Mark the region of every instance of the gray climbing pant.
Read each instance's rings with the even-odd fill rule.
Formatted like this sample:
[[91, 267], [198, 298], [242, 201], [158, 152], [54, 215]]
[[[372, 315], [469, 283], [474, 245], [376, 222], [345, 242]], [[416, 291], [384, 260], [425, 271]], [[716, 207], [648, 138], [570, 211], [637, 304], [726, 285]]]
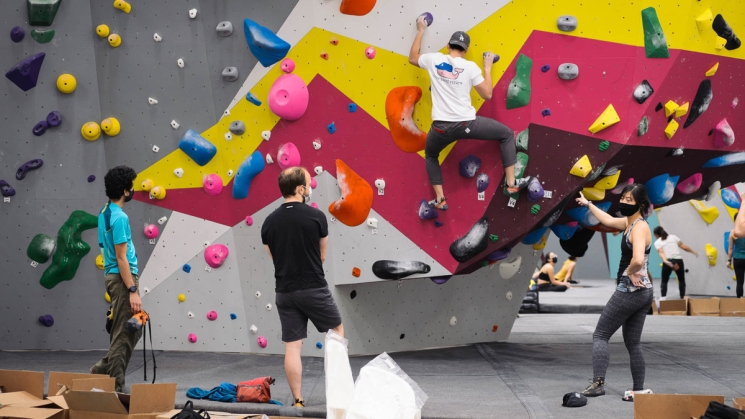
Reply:
[[[135, 346], [142, 335], [142, 330], [134, 334], [127, 332], [124, 325], [133, 315], [130, 304], [130, 293], [119, 274], [107, 274], [105, 278], [106, 289], [111, 299], [111, 304], [113, 312], [113, 322], [110, 335], [110, 347], [107, 354], [90, 369], [95, 374], [107, 374], [115, 379], [115, 391], [122, 392], [124, 387], [126, 371]], [[134, 284], [139, 287], [138, 275], [133, 275]]]
[[645, 363], [640, 341], [646, 316], [650, 309], [653, 298], [653, 291], [650, 287], [633, 292], [627, 292], [615, 291], [605, 306], [597, 324], [593, 337], [593, 378], [604, 378], [609, 364], [609, 356], [608, 341], [617, 330], [622, 327], [623, 338], [630, 357], [630, 364], [634, 391], [643, 390], [645, 375]]
[[442, 174], [439, 162], [440, 152], [452, 142], [462, 139], [495, 140], [500, 142], [501, 154], [503, 167], [508, 167], [516, 164], [516, 153], [514, 132], [503, 124], [493, 119], [477, 116], [475, 120], [450, 122], [446, 121], [434, 121], [427, 135], [425, 148], [426, 168], [431, 185], [443, 185]]

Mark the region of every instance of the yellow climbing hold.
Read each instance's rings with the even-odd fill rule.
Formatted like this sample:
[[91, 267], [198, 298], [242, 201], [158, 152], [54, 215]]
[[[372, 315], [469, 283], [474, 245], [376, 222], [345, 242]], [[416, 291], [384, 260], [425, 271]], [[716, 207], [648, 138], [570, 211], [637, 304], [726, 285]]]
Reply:
[[185, 302], [186, 298], [184, 294], [179, 294], [178, 297], [177, 296], [179, 302], [181, 303]]
[[705, 247], [705, 252], [710, 266], [714, 266], [716, 265], [717, 253], [717, 249], [710, 244], [707, 243]]
[[120, 124], [117, 119], [113, 117], [105, 118], [101, 123], [101, 127], [105, 134], [112, 137], [118, 135], [120, 132]]
[[588, 155], [585, 155], [577, 161], [570, 170], [570, 174], [583, 178], [584, 178], [591, 172], [592, 168]]
[[727, 40], [721, 37], [717, 36], [716, 39], [715, 46], [715, 50], [722, 50], [727, 42]]
[[98, 269], [103, 270], [104, 268], [104, 261], [103, 256], [102, 254], [98, 254], [95, 260], [95, 264]]
[[607, 176], [600, 179], [594, 186], [595, 189], [607, 190], [615, 188], [617, 184], [621, 171], [619, 170], [612, 175]]
[[149, 192], [155, 186], [153, 181], [150, 179], [146, 179], [142, 181], [141, 185], [141, 189], [144, 191]]
[[115, 48], [120, 46], [122, 42], [120, 35], [116, 34], [110, 34], [108, 38], [109, 45]]
[[600, 189], [593, 187], [586, 187], [582, 189], [582, 193], [586, 199], [593, 201], [599, 201], [605, 198], [605, 189]]
[[123, 0], [115, 0], [113, 4], [114, 7], [125, 12], [129, 14], [130, 13], [132, 8], [130, 4], [127, 2]]
[[676, 109], [675, 114], [675, 118], [679, 118], [687, 113], [689, 109], [689, 102], [685, 102]]
[[713, 16], [711, 10], [707, 9], [700, 15], [696, 18], [696, 22], [699, 32], [703, 32], [707, 29], [711, 29], [713, 21]]
[[164, 187], [160, 186], [154, 186], [150, 191], [150, 197], [156, 199], [161, 200], [165, 198], [166, 196], [166, 190]]
[[111, 303], [111, 298], [109, 294], [107, 293], [109, 292], [105, 292], [105, 293], [104, 297], [107, 303]]
[[708, 77], [710, 77], [716, 74], [717, 71], [719, 66], [719, 62], [717, 62], [704, 74]]
[[610, 126], [620, 122], [620, 118], [617, 113], [612, 104], [609, 104], [607, 108], [603, 112], [595, 121], [588, 130], [594, 134]]
[[673, 137], [677, 130], [679, 126], [678, 122], [677, 121], [673, 119], [668, 124], [664, 131], [667, 138], [670, 139]]
[[99, 37], [103, 38], [107, 38], [109, 36], [110, 32], [110, 31], [109, 27], [105, 24], [101, 24], [96, 27], [96, 33]]
[[74, 76], [70, 74], [66, 73], [60, 75], [57, 80], [56, 85], [59, 91], [66, 94], [72, 93], [76, 88], [76, 80]]
[[99, 125], [95, 122], [87, 122], [82, 126], [81, 131], [83, 138], [89, 141], [93, 141], [97, 140], [100, 136], [101, 130]]
[[533, 245], [533, 249], [536, 250], [540, 250], [544, 249], [547, 243], [547, 240], [551, 230], [547, 230], [545, 234], [542, 236], [541, 240]]
[[665, 113], [666, 117], [668, 117], [674, 113], [677, 109], [679, 106], [678, 104], [671, 100], [670, 100], [664, 105]]
[[719, 212], [717, 208], [713, 206], [706, 208], [704, 201], [694, 200], [689, 200], [689, 202], [707, 224], [711, 224], [719, 217]]

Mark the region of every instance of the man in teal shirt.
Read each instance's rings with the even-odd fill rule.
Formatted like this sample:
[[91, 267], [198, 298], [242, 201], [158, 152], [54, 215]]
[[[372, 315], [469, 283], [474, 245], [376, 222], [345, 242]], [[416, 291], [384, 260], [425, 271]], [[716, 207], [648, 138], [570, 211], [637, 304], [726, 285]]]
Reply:
[[112, 326], [110, 332], [110, 347], [107, 355], [92, 367], [90, 371], [95, 374], [107, 374], [115, 379], [115, 389], [118, 393], [123, 391], [127, 366], [131, 357], [134, 347], [143, 332], [131, 333], [125, 329], [125, 323], [135, 314], [143, 310], [138, 290], [138, 268], [135, 250], [132, 240], [128, 216], [123, 210], [124, 205], [132, 199], [134, 194], [133, 183], [138, 174], [131, 168], [126, 166], [118, 166], [108, 171], [104, 178], [106, 193], [109, 199], [98, 215], [98, 241], [104, 260], [105, 283], [107, 291], [111, 299], [112, 312]]

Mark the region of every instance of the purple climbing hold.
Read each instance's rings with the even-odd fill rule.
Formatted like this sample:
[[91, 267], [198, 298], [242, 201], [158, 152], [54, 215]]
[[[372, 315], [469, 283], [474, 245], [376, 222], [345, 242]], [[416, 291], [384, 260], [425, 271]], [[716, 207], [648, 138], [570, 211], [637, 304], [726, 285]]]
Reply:
[[551, 113], [550, 109], [546, 108], [541, 111], [541, 113], [543, 117], [550, 116], [551, 114]]
[[547, 63], [540, 68], [541, 72], [545, 73], [549, 71], [551, 67]]
[[437, 218], [438, 214], [437, 209], [429, 207], [428, 203], [425, 198], [420, 201], [419, 214], [420, 219], [424, 220], [428, 220]]
[[436, 277], [431, 277], [430, 279], [436, 284], [441, 285], [446, 283], [452, 276], [438, 276]]
[[45, 53], [41, 52], [25, 59], [21, 61], [12, 68], [6, 72], [5, 76], [25, 92], [36, 86], [42, 64], [45, 57]]
[[52, 316], [48, 314], [47, 315], [43, 315], [38, 318], [39, 322], [46, 327], [50, 327], [54, 325], [54, 320]]
[[527, 189], [527, 197], [530, 202], [536, 202], [544, 197], [544, 190], [539, 180], [535, 177], [531, 177], [528, 184]]
[[[500, 60], [500, 56], [496, 54], [492, 53], [493, 55], [493, 59], [492, 63], [495, 63], [499, 61]], [[486, 57], [487, 52], [484, 52], [483, 56]]]
[[34, 126], [32, 131], [35, 136], [40, 136], [44, 134], [49, 127], [49, 125], [46, 120], [44, 120], [39, 122]]
[[95, 175], [89, 175], [87, 179], [87, 180], [89, 183], [94, 182], [96, 178]]
[[46, 121], [50, 127], [56, 127], [60, 125], [62, 121], [61, 115], [60, 112], [56, 111], [52, 111], [47, 115], [46, 120]]
[[16, 180], [23, 180], [28, 172], [32, 170], [35, 170], [39, 168], [43, 165], [43, 159], [34, 159], [25, 163], [17, 170], [16, 175]]
[[428, 27], [433, 23], [433, 15], [429, 12], [425, 12], [420, 15], [420, 17], [424, 17], [424, 21], [426, 22]]
[[461, 176], [469, 178], [473, 178], [479, 170], [481, 166], [481, 159], [477, 157], [472, 155], [468, 155], [459, 162], [459, 172]]
[[481, 193], [485, 191], [488, 187], [490, 183], [489, 176], [485, 173], [480, 173], [477, 177], [476, 183], [477, 189], [478, 192]]
[[501, 249], [494, 252], [488, 255], [487, 258], [490, 261], [497, 261], [505, 259], [511, 254], [511, 248], [506, 248], [508, 249]]
[[4, 197], [11, 197], [15, 195], [16, 193], [15, 189], [8, 184], [5, 180], [0, 179], [0, 192], [3, 196]]
[[23, 28], [19, 26], [14, 26], [16, 27], [13, 27], [10, 34], [11, 40], [15, 43], [17, 43], [21, 41], [25, 36], [25, 32]]
[[434, 221], [435, 227], [441, 227], [445, 224], [443, 222], [436, 220]]

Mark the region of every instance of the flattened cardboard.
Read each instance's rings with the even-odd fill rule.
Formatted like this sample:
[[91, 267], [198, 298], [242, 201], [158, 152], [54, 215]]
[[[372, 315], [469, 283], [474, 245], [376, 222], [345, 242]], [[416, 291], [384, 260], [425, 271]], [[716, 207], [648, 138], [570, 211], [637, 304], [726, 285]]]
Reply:
[[73, 379], [72, 384], [71, 391], [90, 391], [95, 388], [96, 389], [102, 390], [105, 392], [115, 392], [115, 378], [106, 376], [101, 377], [81, 379]]
[[40, 399], [44, 398], [44, 373], [40, 372], [20, 370], [0, 370], [0, 390], [5, 393], [24, 391]]
[[690, 316], [719, 316], [720, 308], [720, 299], [715, 297], [713, 298], [688, 298], [688, 312]]
[[60, 409], [40, 408], [19, 407], [13, 406], [0, 408], [0, 417], [4, 418], [21, 419], [60, 419], [64, 418], [64, 411]]
[[733, 398], [733, 407], [740, 410], [745, 410], [745, 397], [741, 397], [743, 398]]
[[687, 298], [682, 300], [664, 300], [660, 301], [660, 315], [667, 315], [686, 316], [688, 312], [688, 302]]
[[85, 373], [81, 373], [59, 372], [53, 371], [50, 372], [47, 390], [47, 395], [56, 395], [60, 385], [65, 385], [68, 389], [72, 389], [73, 381], [75, 379], [88, 379], [92, 378], [109, 377], [106, 375]]
[[720, 311], [719, 315], [723, 317], [745, 317], [745, 299], [741, 298], [721, 298], [720, 301]]
[[0, 405], [7, 406], [27, 403], [32, 402], [30, 403], [41, 401], [41, 399], [25, 391], [15, 391], [17, 392], [5, 393], [0, 393]]
[[176, 393], [176, 383], [163, 383], [159, 384], [133, 384], [131, 388], [131, 397], [129, 406], [130, 414], [157, 413], [159, 414], [173, 409], [175, 405]]
[[634, 407], [634, 419], [689, 419], [693, 417], [698, 418], [704, 414], [710, 402], [713, 401], [724, 403], [724, 396], [714, 395], [660, 394], [640, 394], [635, 396]]

